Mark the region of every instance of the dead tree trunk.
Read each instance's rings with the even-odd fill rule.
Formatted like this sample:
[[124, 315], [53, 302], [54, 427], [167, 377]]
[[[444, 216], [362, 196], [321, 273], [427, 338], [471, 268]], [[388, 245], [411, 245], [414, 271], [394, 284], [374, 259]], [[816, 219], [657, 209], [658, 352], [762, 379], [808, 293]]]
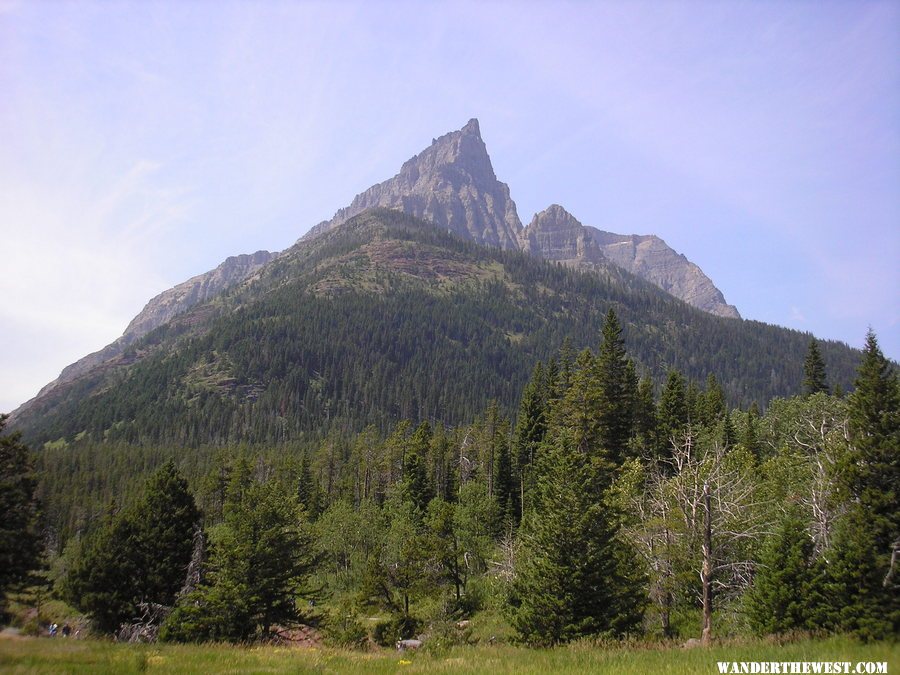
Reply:
[[712, 591], [713, 561], [712, 519], [710, 485], [707, 481], [703, 487], [704, 522], [703, 526], [701, 578], [703, 614], [701, 640], [701, 644], [708, 645], [711, 639], [713, 602]]

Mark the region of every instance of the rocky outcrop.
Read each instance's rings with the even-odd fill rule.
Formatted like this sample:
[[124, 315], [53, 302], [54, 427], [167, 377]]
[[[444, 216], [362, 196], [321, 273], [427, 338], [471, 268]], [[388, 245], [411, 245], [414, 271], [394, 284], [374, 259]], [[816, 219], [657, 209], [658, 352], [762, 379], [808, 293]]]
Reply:
[[621, 235], [603, 231], [582, 224], [562, 207], [554, 204], [536, 215], [521, 235], [522, 249], [531, 254], [549, 260], [558, 261], [570, 266], [595, 269], [611, 263], [654, 284], [669, 293], [702, 310], [721, 316], [736, 318], [740, 316], [735, 307], [726, 303], [722, 294], [698, 266], [672, 249], [661, 239], [655, 236]]
[[737, 310], [726, 303], [722, 294], [698, 267], [671, 249], [660, 238], [613, 234], [584, 226], [561, 206], [554, 205], [535, 215], [528, 227], [523, 229], [508, 187], [497, 179], [480, 132], [478, 121], [473, 118], [461, 129], [434, 140], [429, 148], [405, 162], [397, 175], [357, 195], [350, 205], [337, 211], [333, 218], [312, 228], [302, 239], [307, 240], [334, 228], [369, 208], [382, 207], [403, 211], [479, 244], [509, 249], [519, 248], [538, 257], [585, 269], [596, 269], [612, 263], [652, 283], [694, 306], [720, 316], [739, 317]]
[[609, 260], [626, 270], [653, 283], [671, 294], [700, 309], [719, 316], [734, 318], [740, 318], [739, 312], [733, 305], [727, 304], [722, 293], [697, 265], [669, 247], [665, 241], [654, 235], [621, 235], [607, 232], [588, 226], [587, 230]]
[[63, 369], [59, 377], [42, 388], [36, 397], [23, 405], [13, 413], [13, 417], [26, 408], [34, 401], [58, 386], [72, 381], [96, 367], [122, 354], [128, 346], [147, 334], [195, 305], [209, 300], [248, 278], [278, 254], [264, 251], [229, 257], [213, 270], [194, 277], [158, 295], [149, 301], [142, 311], [129, 323], [122, 336], [99, 351], [89, 354]]
[[246, 254], [230, 257], [213, 270], [194, 277], [164, 292], [150, 300], [141, 312], [130, 322], [123, 335], [129, 343], [141, 337], [195, 305], [209, 300], [250, 276], [278, 254], [265, 251], [259, 251], [253, 254]]
[[591, 268], [608, 264], [603, 252], [580, 222], [562, 207], [554, 204], [540, 213], [536, 214], [521, 235], [522, 249], [534, 256], [549, 260], [562, 262], [567, 265], [583, 268]]
[[429, 148], [405, 162], [396, 176], [357, 195], [349, 206], [339, 210], [332, 219], [315, 226], [303, 239], [310, 238], [335, 227], [366, 210], [375, 207], [395, 209], [429, 221], [462, 237], [486, 245], [508, 249], [518, 249], [522, 227], [507, 185], [498, 181], [480, 133], [478, 121], [473, 118], [461, 129], [434, 140]]

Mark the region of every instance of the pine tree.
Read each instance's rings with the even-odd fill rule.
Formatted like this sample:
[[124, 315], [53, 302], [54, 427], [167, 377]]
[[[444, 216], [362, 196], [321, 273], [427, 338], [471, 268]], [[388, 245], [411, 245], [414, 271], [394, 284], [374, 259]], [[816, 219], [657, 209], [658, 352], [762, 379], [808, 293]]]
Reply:
[[[26, 581], [30, 572], [37, 567], [40, 554], [40, 539], [38, 527], [38, 505], [35, 496], [37, 481], [30, 461], [28, 448], [21, 441], [18, 433], [0, 436], [0, 511], [3, 515], [0, 519], [0, 618], [3, 614], [6, 594], [15, 586]], [[7, 415], [0, 415], [0, 435], [5, 428]]]
[[238, 495], [230, 494], [223, 525], [215, 534], [206, 578], [197, 591], [184, 597], [164, 625], [160, 638], [173, 641], [196, 641], [223, 640], [244, 642], [270, 636], [275, 625], [288, 626], [299, 620], [297, 598], [314, 596], [306, 584], [316, 562], [312, 538], [305, 524], [305, 517], [296, 497], [274, 481], [263, 483], [254, 481]]
[[658, 452], [661, 457], [668, 457], [671, 453], [671, 444], [674, 438], [677, 442], [689, 423], [689, 416], [685, 378], [676, 370], [670, 370], [665, 384], [662, 391], [658, 408]]
[[515, 463], [519, 479], [518, 496], [516, 500], [516, 522], [520, 522], [526, 502], [526, 494], [530, 493], [533, 483], [533, 468], [537, 451], [545, 436], [547, 427], [546, 408], [546, 393], [547, 383], [542, 365], [539, 361], [533, 370], [531, 378], [524, 388], [521, 398], [513, 436], [513, 446]]
[[600, 395], [599, 404], [599, 415], [600, 445], [614, 464], [619, 466], [627, 454], [628, 444], [634, 429], [634, 409], [637, 392], [637, 379], [633, 363], [627, 358], [621, 326], [614, 310], [609, 308], [602, 330], [602, 340], [596, 359], [597, 383]]
[[[900, 555], [900, 428], [900, 384], [897, 373], [882, 353], [873, 332], [869, 331], [854, 390], [849, 399], [849, 416], [853, 448], [847, 481], [850, 494], [857, 503], [860, 514], [851, 534], [846, 537], [847, 542], [868, 538], [871, 542], [871, 550], [865, 545], [847, 545], [843, 560], [845, 565], [854, 554], [858, 556], [857, 564], [864, 569], [858, 571], [861, 582], [868, 585], [859, 590], [859, 595], [872, 605], [867, 611], [891, 623], [894, 631], [900, 631], [900, 576], [897, 559]], [[875, 628], [853, 628], [877, 635]], [[861, 600], [855, 598], [850, 605], [858, 605]]]
[[725, 393], [714, 374], [710, 373], [707, 377], [706, 385], [706, 389], [701, 398], [699, 423], [712, 427], [726, 415], [727, 407]]
[[768, 539], [763, 546], [757, 562], [757, 572], [752, 587], [745, 597], [746, 608], [751, 628], [759, 635], [772, 634], [811, 629], [812, 611], [810, 604], [821, 595], [816, 589], [817, 573], [813, 556], [814, 545], [798, 509], [794, 508], [788, 513], [773, 536]]
[[827, 384], [825, 363], [822, 357], [817, 340], [813, 339], [810, 340], [807, 353], [804, 364], [804, 374], [803, 391], [807, 396], [822, 392], [827, 394], [829, 390]]
[[200, 520], [199, 513], [185, 481], [172, 462], [167, 462], [148, 479], [141, 500], [109, 518], [105, 524], [91, 535], [82, 547], [82, 552], [71, 568], [65, 586], [67, 599], [75, 606], [89, 614], [101, 631], [110, 632], [138, 615], [138, 603], [143, 602], [171, 606], [184, 581], [193, 550], [193, 537]]
[[414, 433], [410, 440], [409, 448], [405, 457], [403, 469], [403, 476], [408, 485], [409, 492], [414, 504], [421, 514], [424, 514], [430, 501], [434, 497], [434, 492], [427, 475], [426, 458], [432, 437], [430, 424], [426, 421], [421, 423]]
[[200, 523], [200, 513], [188, 488], [188, 484], [173, 462], [169, 461], [156, 471], [148, 481], [144, 499], [138, 510], [138, 535], [142, 549], [138, 554], [142, 564], [138, 586], [143, 597], [152, 599], [159, 604], [170, 606], [174, 604], [176, 594], [183, 585], [187, 564], [191, 558], [195, 531]]
[[600, 423], [601, 395], [594, 355], [586, 348], [577, 357], [570, 376], [569, 386], [555, 409], [553, 431], [557, 432], [561, 429], [569, 430], [579, 452], [590, 457], [599, 457], [605, 447], [602, 442], [602, 432]]
[[836, 525], [832, 535], [832, 545], [827, 553], [827, 563], [824, 567], [822, 600], [815, 608], [814, 621], [816, 626], [835, 632], [850, 633], [865, 640], [890, 638], [897, 635], [899, 629], [896, 585], [886, 581], [884, 560], [877, 547], [875, 531], [870, 522], [870, 515], [858, 504], [853, 504]]
[[622, 634], [636, 628], [642, 616], [642, 589], [632, 575], [636, 567], [628, 549], [618, 540], [614, 516], [601, 502], [597, 486], [609, 481], [597, 475], [597, 468], [588, 455], [581, 451], [572, 429], [564, 429], [543, 448], [540, 456], [534, 508], [528, 511], [522, 525], [521, 544], [513, 587], [514, 601], [510, 611], [512, 623], [522, 641], [539, 645], [551, 645], [602, 633]]
[[654, 437], [657, 424], [657, 414], [653, 383], [649, 377], [643, 377], [640, 381], [635, 402], [635, 431], [641, 449], [650, 449], [654, 443]]

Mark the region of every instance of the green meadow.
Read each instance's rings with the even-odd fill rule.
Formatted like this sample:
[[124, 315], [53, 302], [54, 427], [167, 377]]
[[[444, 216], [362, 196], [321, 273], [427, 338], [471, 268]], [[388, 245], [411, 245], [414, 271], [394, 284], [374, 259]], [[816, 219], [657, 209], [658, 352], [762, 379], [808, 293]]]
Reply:
[[672, 645], [601, 645], [582, 642], [559, 648], [538, 650], [505, 645], [456, 647], [440, 653], [400, 653], [392, 651], [358, 652], [321, 648], [303, 648], [268, 646], [243, 647], [219, 645], [164, 645], [118, 644], [106, 641], [36, 638], [0, 639], [0, 673], [65, 673], [116, 674], [145, 672], [164, 673], [631, 673], [644, 675], [649, 673], [702, 674], [718, 673], [717, 661], [811, 661], [850, 662], [853, 669], [858, 662], [887, 662], [889, 673], [897, 672], [900, 662], [900, 645], [893, 643], [864, 644], [845, 638], [811, 639], [782, 644], [766, 641], [743, 641], [687, 650]]

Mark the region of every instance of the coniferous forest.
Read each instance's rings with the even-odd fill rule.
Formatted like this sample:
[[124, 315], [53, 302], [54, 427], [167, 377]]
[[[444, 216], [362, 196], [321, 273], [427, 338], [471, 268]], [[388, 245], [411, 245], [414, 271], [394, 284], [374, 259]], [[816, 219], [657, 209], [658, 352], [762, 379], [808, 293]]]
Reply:
[[[270, 639], [301, 624], [315, 626], [333, 644], [357, 648], [425, 635], [425, 641], [469, 641], [469, 622], [490, 621], [501, 637], [544, 647], [588, 637], [698, 638], [704, 644], [722, 635], [784, 635], [798, 632], [848, 633], [866, 641], [896, 637], [900, 628], [900, 507], [900, 381], [871, 331], [848, 394], [836, 388], [820, 343], [808, 341], [802, 383], [795, 394], [739, 405], [723, 384], [727, 376], [710, 370], [701, 378], [673, 367], [657, 381], [632, 357], [627, 328], [611, 308], [589, 346], [576, 350], [570, 337], [544, 359], [537, 360], [513, 404], [498, 391], [465, 423], [448, 424], [422, 400], [393, 423], [328, 427], [327, 433], [270, 441], [265, 434], [240, 442], [197, 435], [189, 453], [163, 433], [137, 445], [129, 438], [95, 439], [85, 418], [86, 439], [46, 444], [32, 457], [18, 432], [2, 435], [2, 589], [6, 597], [38, 583], [90, 618], [95, 631], [133, 640], [249, 642]], [[264, 366], [249, 352], [240, 373]]]

